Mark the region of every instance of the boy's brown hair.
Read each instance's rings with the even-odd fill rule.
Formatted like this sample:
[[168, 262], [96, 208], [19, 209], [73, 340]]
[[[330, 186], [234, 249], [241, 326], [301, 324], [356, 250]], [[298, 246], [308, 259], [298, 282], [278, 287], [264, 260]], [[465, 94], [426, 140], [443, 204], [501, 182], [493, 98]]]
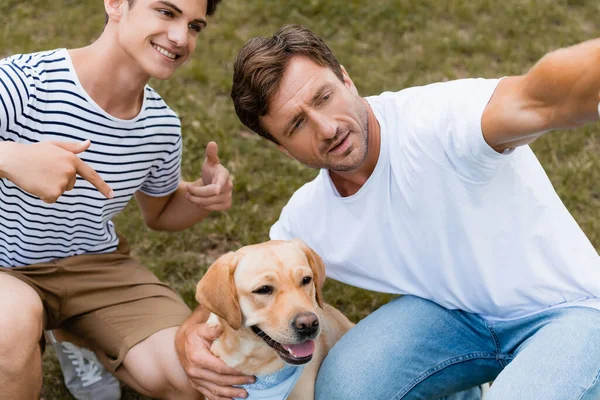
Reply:
[[317, 64], [331, 69], [342, 82], [343, 76], [341, 66], [331, 50], [322, 39], [311, 31], [299, 25], [284, 25], [271, 38], [257, 37], [249, 40], [241, 50], [236, 58], [234, 66], [233, 83], [231, 94], [236, 112], [241, 122], [259, 135], [277, 144], [277, 140], [259, 124], [259, 117], [267, 115], [270, 100], [278, 89], [283, 75], [289, 61], [292, 57], [297, 55], [307, 57]]
[[[215, 13], [217, 5], [221, 0], [207, 0], [207, 6], [206, 15], [209, 16], [213, 15]], [[127, 0], [129, 5], [129, 8], [132, 8], [134, 5], [136, 0]], [[108, 14], [106, 14], [105, 17], [105, 23], [109, 22], [108, 21]]]

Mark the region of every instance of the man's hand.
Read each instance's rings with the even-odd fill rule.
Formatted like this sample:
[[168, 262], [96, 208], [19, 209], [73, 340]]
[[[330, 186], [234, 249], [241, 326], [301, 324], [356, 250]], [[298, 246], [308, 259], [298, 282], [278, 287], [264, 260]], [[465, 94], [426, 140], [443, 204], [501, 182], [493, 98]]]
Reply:
[[183, 324], [177, 334], [176, 343], [177, 354], [193, 388], [197, 390], [209, 400], [229, 400], [233, 398], [246, 398], [247, 394], [245, 390], [231, 386], [253, 383], [255, 377], [243, 375], [236, 370], [229, 367], [222, 361], [211, 353], [210, 349], [212, 342], [220, 336], [222, 332], [221, 328], [204, 323], [198, 324]]
[[231, 208], [233, 186], [229, 171], [220, 163], [218, 155], [218, 147], [216, 143], [211, 141], [206, 148], [206, 157], [202, 169], [202, 178], [194, 182], [187, 185], [187, 189], [186, 198], [193, 203], [198, 205], [208, 211], [222, 211]]
[[81, 153], [90, 147], [90, 140], [82, 142], [66, 142], [46, 141], [33, 144], [24, 144], [5, 142], [1, 142], [0, 155], [2, 167], [1, 176], [6, 178], [25, 191], [38, 197], [46, 203], [53, 203], [65, 192], [73, 189], [78, 174], [98, 189], [106, 198], [112, 198], [114, 193], [107, 183], [99, 176], [97, 172], [79, 158], [77, 154]]

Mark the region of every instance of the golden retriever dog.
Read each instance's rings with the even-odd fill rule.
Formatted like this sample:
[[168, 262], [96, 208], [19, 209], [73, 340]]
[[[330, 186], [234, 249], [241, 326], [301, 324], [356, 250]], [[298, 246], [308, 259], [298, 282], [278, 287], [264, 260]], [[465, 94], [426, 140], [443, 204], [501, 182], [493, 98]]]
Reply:
[[224, 333], [212, 343], [211, 351], [228, 365], [246, 374], [257, 376], [257, 383], [246, 389], [249, 393], [249, 398], [275, 398], [257, 395], [255, 390], [269, 390], [269, 378], [273, 382], [279, 373], [289, 378], [273, 390], [289, 399], [314, 400], [314, 386], [318, 370], [326, 354], [341, 336], [354, 325], [340, 311], [323, 302], [321, 290], [325, 277], [325, 267], [320, 257], [299, 239], [288, 241], [271, 241], [245, 247], [222, 256], [214, 262], [197, 286], [196, 299], [211, 312], [208, 323], [221, 325]]

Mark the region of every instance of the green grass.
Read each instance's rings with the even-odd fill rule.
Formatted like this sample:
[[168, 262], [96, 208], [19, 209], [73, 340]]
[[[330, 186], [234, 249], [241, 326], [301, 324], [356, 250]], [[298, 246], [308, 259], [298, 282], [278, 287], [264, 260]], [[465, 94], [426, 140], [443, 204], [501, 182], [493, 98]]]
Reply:
[[[137, 256], [163, 279], [173, 285], [191, 306], [196, 282], [214, 259], [226, 251], [268, 239], [268, 230], [293, 192], [317, 173], [285, 157], [272, 145], [252, 134], [237, 121], [229, 96], [233, 59], [245, 40], [256, 35], [269, 35], [284, 23], [301, 23], [323, 36], [349, 72], [362, 95], [368, 95], [431, 82], [467, 77], [494, 77], [523, 73], [547, 51], [595, 37], [600, 4], [591, 0], [449, 0], [370, 0], [225, 0], [207, 30], [201, 34], [194, 58], [169, 81], [151, 83], [181, 116], [185, 143], [183, 174], [186, 179], [197, 179], [206, 143], [215, 139], [219, 144], [221, 158], [235, 177], [234, 207], [226, 213], [211, 215], [207, 220], [186, 232], [171, 234], [153, 232], [145, 228], [136, 205], [132, 204], [115, 220], [120, 231], [127, 236]], [[102, 30], [104, 21], [102, 0], [0, 0], [0, 57], [59, 47], [78, 47], [92, 42]], [[533, 147], [561, 197], [597, 249], [600, 244], [600, 155], [598, 125], [576, 130], [552, 133], [536, 141]], [[325, 298], [356, 322], [390, 299], [389, 295], [373, 293], [329, 281], [325, 288]], [[62, 384], [52, 351], [45, 355], [44, 393], [46, 399], [70, 399]], [[127, 389], [123, 399], [142, 398]]]

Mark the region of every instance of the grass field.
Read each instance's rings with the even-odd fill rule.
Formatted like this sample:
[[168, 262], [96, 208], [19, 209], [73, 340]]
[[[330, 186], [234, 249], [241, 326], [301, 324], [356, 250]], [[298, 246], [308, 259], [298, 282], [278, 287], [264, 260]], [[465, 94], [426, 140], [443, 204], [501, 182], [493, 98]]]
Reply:
[[[312, 29], [325, 38], [348, 71], [363, 96], [411, 86], [466, 77], [494, 77], [523, 73], [547, 51], [598, 36], [599, 2], [590, 0], [506, 0], [501, 2], [489, 0], [370, 0], [224, 0], [208, 29], [201, 34], [195, 56], [169, 82], [150, 82], [182, 118], [184, 137], [183, 176], [195, 180], [199, 174], [206, 144], [210, 139], [219, 142], [221, 159], [235, 177], [234, 207], [226, 213], [211, 215], [206, 221], [185, 232], [174, 234], [152, 232], [144, 226], [136, 205], [132, 204], [115, 220], [120, 232], [128, 237], [136, 255], [161, 278], [174, 286], [192, 307], [195, 283], [216, 257], [239, 246], [267, 240], [269, 228], [292, 193], [317, 173], [287, 158], [273, 146], [247, 130], [237, 121], [229, 95], [233, 60], [243, 43], [252, 36], [270, 34], [284, 23], [300, 23]], [[92, 42], [103, 29], [104, 17], [101, 0], [0, 0], [0, 57], [59, 47], [80, 47]], [[597, 125], [582, 129], [548, 134], [532, 146], [563, 200], [597, 249], [600, 245], [600, 138]], [[325, 298], [356, 322], [390, 299], [389, 295], [373, 293], [329, 281], [325, 288]], [[62, 383], [52, 352], [45, 354], [44, 397], [49, 400], [70, 398]], [[130, 390], [126, 390], [123, 399], [141, 398]]]

